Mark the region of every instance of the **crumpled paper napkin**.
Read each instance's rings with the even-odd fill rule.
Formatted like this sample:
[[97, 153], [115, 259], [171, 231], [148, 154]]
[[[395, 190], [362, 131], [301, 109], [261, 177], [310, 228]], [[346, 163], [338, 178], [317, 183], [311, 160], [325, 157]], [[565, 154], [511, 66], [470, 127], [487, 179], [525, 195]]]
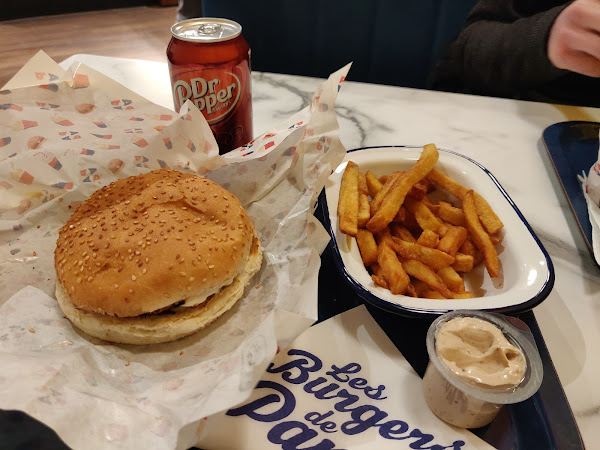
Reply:
[[589, 218], [592, 229], [592, 246], [596, 263], [600, 266], [600, 149], [597, 162], [589, 169], [588, 175], [583, 174], [579, 177], [587, 204]]

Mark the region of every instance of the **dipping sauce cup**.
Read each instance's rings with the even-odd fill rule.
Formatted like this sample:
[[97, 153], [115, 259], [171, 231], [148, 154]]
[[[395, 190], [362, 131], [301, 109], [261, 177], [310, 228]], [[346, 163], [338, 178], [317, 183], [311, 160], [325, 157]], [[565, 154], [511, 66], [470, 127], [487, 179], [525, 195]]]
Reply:
[[429, 361], [423, 380], [423, 389], [428, 406], [442, 420], [452, 425], [463, 428], [477, 428], [489, 424], [505, 404], [514, 404], [530, 398], [540, 387], [543, 377], [543, 366], [533, 336], [526, 325], [517, 319], [508, 318], [501, 315], [472, 310], [458, 310], [440, 316], [430, 326], [426, 339]]

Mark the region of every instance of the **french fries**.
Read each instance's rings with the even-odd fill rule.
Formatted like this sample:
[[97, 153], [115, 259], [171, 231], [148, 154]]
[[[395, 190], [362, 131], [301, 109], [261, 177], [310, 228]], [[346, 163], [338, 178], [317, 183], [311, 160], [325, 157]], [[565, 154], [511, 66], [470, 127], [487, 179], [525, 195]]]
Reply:
[[405, 270], [396, 253], [392, 248], [390, 244], [391, 238], [388, 233], [379, 235], [378, 257], [377, 261], [381, 270], [381, 274], [385, 280], [390, 291], [394, 294], [403, 294], [406, 290], [409, 283], [410, 279]]
[[454, 263], [454, 258], [446, 253], [439, 250], [427, 247], [414, 243], [407, 242], [397, 238], [393, 238], [389, 245], [398, 255], [409, 259], [421, 261], [428, 266], [437, 271]]
[[425, 229], [420, 235], [417, 241], [418, 244], [423, 246], [432, 248], [436, 248], [440, 240], [440, 238], [438, 234], [431, 230]]
[[358, 201], [357, 224], [358, 228], [364, 228], [369, 220], [370, 218], [370, 206], [368, 198], [369, 197], [369, 193], [365, 175], [359, 172], [358, 189], [359, 190], [358, 197]]
[[[499, 277], [500, 265], [495, 245], [501, 243], [503, 223], [482, 196], [435, 168], [439, 152], [434, 144], [428, 144], [413, 167], [406, 171], [392, 171], [387, 175], [377, 176], [369, 170], [363, 173], [353, 161], [348, 162], [341, 181], [338, 207], [339, 227], [342, 233], [355, 237], [362, 260], [375, 284], [392, 292], [413, 297], [447, 299], [473, 298], [473, 294], [465, 289], [464, 275], [483, 262], [490, 277]], [[433, 202], [427, 194], [439, 189], [452, 195], [457, 200]]]
[[[481, 195], [474, 193], [474, 197], [477, 214], [483, 226], [488, 234], [496, 234], [503, 226], [503, 224], [486, 201]], [[463, 200], [469, 189], [461, 185], [450, 177], [440, 172], [434, 168], [428, 173], [428, 180], [432, 182], [461, 200]]]
[[437, 249], [442, 251], [453, 257], [455, 256], [459, 249], [464, 243], [468, 236], [468, 232], [466, 228], [459, 226], [451, 226], [441, 239], [437, 245]]
[[499, 275], [499, 265], [497, 252], [489, 236], [484, 229], [477, 214], [475, 199], [473, 191], [468, 191], [463, 198], [463, 208], [466, 224], [474, 243], [483, 255], [485, 265], [490, 277], [494, 278]]
[[406, 273], [426, 283], [429, 287], [438, 292], [445, 298], [453, 298], [453, 294], [444, 283], [440, 277], [428, 266], [419, 261], [415, 260], [405, 259], [403, 258], [401, 262]]
[[377, 263], [378, 255], [378, 247], [375, 238], [371, 232], [365, 229], [358, 229], [355, 237], [357, 242], [363, 263], [366, 266], [370, 266], [373, 264]]
[[339, 196], [337, 213], [339, 218], [339, 228], [342, 233], [352, 236], [356, 235], [358, 228], [359, 192], [359, 170], [358, 165], [351, 161], [349, 161], [344, 172], [342, 177]]
[[409, 191], [413, 185], [427, 176], [437, 161], [438, 157], [438, 151], [434, 144], [427, 144], [424, 148], [421, 156], [415, 165], [411, 169], [397, 177], [390, 177], [374, 201], [380, 196], [381, 192], [385, 190], [386, 186], [391, 185], [381, 200], [381, 204], [377, 208], [374, 214], [367, 224], [367, 229], [374, 233], [382, 231], [393, 219], [402, 205]]

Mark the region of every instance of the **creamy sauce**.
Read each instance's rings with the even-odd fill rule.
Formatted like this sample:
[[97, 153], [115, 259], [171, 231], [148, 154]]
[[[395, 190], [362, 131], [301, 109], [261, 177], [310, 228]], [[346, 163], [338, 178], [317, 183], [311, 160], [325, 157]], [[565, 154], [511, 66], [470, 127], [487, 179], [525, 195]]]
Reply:
[[459, 377], [465, 380], [485, 387], [500, 388], [506, 388], [518, 385], [523, 379], [526, 368], [526, 358], [520, 349], [510, 343], [499, 328], [487, 321], [471, 317], [459, 317], [444, 323], [438, 331], [436, 337], [436, 346], [438, 354], [443, 362]]
[[[437, 330], [435, 340], [437, 357], [441, 363], [445, 365], [458, 377], [473, 385], [474, 391], [498, 390], [509, 390], [520, 384], [526, 373], [526, 359], [522, 351], [510, 343], [499, 328], [490, 322], [472, 317], [459, 317], [442, 324]], [[458, 388], [447, 380], [445, 376], [430, 361], [423, 380], [423, 390], [428, 405], [439, 418], [453, 425], [464, 428], [478, 428], [492, 422], [503, 405], [482, 400]]]

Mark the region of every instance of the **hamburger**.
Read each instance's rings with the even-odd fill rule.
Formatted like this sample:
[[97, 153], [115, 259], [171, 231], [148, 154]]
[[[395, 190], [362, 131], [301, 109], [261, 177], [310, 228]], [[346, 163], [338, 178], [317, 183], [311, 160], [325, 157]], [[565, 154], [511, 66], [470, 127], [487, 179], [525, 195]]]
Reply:
[[71, 217], [60, 230], [55, 251], [56, 297], [66, 317], [77, 327], [92, 336], [117, 343], [134, 344], [148, 344], [172, 341], [194, 333], [208, 325], [231, 308], [242, 296], [246, 285], [261, 266], [262, 258], [260, 243], [253, 225], [238, 199], [217, 184], [205, 178], [172, 170], [162, 169], [116, 181], [97, 191], [74, 211]]

